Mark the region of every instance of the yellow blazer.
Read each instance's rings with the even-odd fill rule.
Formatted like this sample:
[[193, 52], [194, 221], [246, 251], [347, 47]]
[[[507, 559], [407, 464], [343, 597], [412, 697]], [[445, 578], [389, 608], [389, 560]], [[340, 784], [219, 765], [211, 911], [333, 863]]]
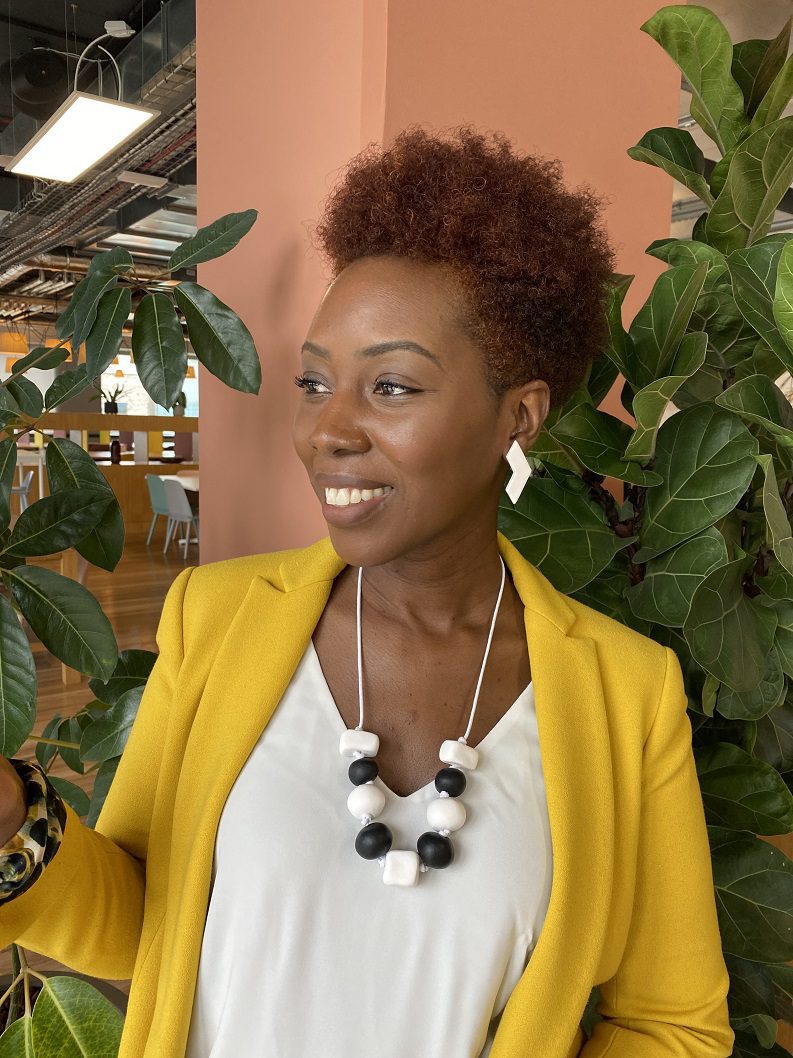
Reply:
[[[499, 532], [498, 545], [524, 606], [553, 851], [553, 879], [546, 919], [528, 965], [506, 1004], [491, 1052], [493, 1058], [666, 1058], [730, 1056], [734, 1038], [726, 1002], [729, 979], [722, 954], [703, 805], [695, 769], [681, 668], [673, 651], [562, 593]], [[308, 547], [236, 558], [183, 569], [168, 590], [157, 632], [158, 657], [147, 684], [131, 734], [95, 829], [86, 828], [70, 807], [62, 846], [35, 885], [0, 909], [0, 945], [13, 941], [92, 976], [132, 981], [119, 1058], [184, 1058], [209, 894], [216, 829], [227, 796], [302, 657], [344, 562], [326, 537]], [[600, 1020], [588, 1042], [579, 1023], [592, 988], [601, 985]], [[309, 998], [295, 1016], [311, 1016]]]

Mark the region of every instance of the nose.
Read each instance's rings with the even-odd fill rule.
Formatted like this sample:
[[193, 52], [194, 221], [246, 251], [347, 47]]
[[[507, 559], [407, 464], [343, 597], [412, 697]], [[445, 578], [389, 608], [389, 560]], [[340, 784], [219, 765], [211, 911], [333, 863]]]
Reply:
[[309, 440], [312, 447], [318, 451], [333, 451], [339, 449], [363, 450], [366, 446], [366, 434], [363, 424], [363, 417], [360, 402], [353, 392], [338, 389], [333, 393], [325, 395], [314, 411], [314, 418], [310, 431]]

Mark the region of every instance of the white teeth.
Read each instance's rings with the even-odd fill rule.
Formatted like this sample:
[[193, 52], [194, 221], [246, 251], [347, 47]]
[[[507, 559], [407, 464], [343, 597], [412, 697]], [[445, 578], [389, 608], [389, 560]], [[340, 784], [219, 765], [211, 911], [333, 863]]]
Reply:
[[379, 496], [391, 491], [391, 486], [384, 486], [371, 490], [369, 489], [345, 488], [336, 489], [332, 488], [325, 488], [326, 502], [331, 505], [345, 506], [369, 500], [375, 496]]

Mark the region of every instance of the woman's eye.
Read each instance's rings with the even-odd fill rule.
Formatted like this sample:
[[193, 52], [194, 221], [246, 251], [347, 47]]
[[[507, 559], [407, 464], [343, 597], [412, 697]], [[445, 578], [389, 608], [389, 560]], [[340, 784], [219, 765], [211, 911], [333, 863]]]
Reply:
[[[324, 385], [317, 380], [302, 375], [300, 376], [295, 376], [294, 381], [296, 385], [304, 389], [306, 393], [311, 394], [318, 393], [314, 387]], [[375, 391], [380, 387], [387, 387], [387, 392], [394, 394], [394, 389], [399, 390], [404, 393], [415, 391], [393, 380], [381, 379], [375, 385]], [[394, 395], [401, 395], [401, 393], [397, 393]]]

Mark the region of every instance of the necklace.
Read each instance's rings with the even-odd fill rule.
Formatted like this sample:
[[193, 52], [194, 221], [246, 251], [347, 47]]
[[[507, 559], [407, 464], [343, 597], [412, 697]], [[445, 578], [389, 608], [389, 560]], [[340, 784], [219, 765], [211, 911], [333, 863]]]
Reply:
[[347, 773], [354, 786], [347, 799], [348, 810], [362, 824], [355, 841], [355, 849], [362, 858], [369, 860], [377, 859], [383, 869], [382, 878], [386, 885], [415, 886], [420, 875], [431, 868], [442, 869], [452, 862], [455, 853], [448, 834], [461, 828], [466, 820], [465, 805], [457, 799], [467, 786], [465, 772], [477, 769], [479, 755], [477, 749], [467, 746], [505, 582], [505, 564], [499, 555], [502, 570], [501, 583], [465, 734], [456, 740], [445, 740], [440, 747], [439, 758], [446, 766], [437, 772], [434, 782], [439, 796], [427, 805], [427, 822], [431, 828], [419, 837], [415, 850], [392, 850], [393, 833], [383, 822], [375, 822], [385, 807], [385, 793], [372, 784], [379, 771], [375, 758], [379, 748], [379, 735], [363, 729], [362, 643], [361, 638], [361, 593], [363, 568], [359, 567], [357, 593], [357, 626], [359, 722], [355, 728], [345, 730], [340, 737], [339, 751], [342, 756], [353, 758]]

